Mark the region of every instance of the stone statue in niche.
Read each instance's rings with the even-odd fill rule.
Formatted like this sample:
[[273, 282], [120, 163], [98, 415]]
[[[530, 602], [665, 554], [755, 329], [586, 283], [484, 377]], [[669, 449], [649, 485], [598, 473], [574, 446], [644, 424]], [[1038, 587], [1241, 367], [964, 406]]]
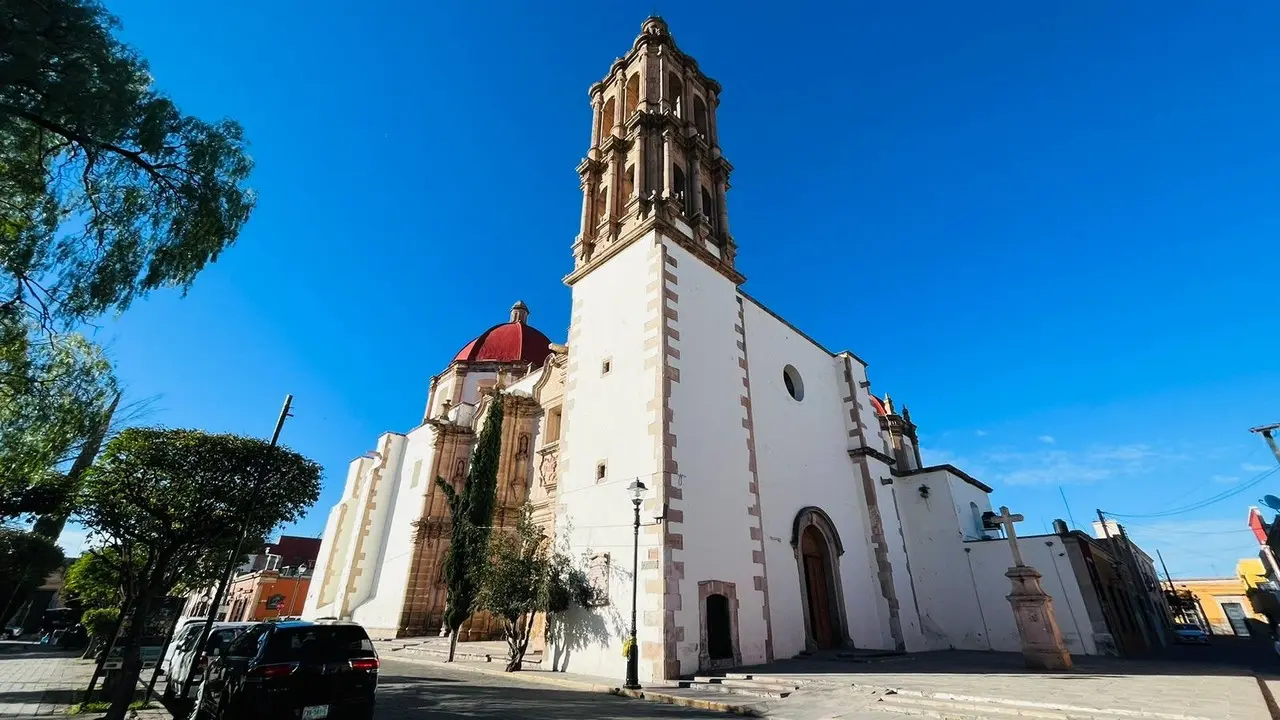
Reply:
[[453, 480], [456, 483], [462, 481], [466, 473], [466, 463], [465, 459], [457, 459], [455, 466], [455, 470]]
[[587, 578], [593, 592], [589, 605], [593, 607], [605, 606], [609, 604], [609, 583], [610, 553], [598, 553], [591, 556], [588, 561]]
[[517, 453], [515, 457], [523, 459], [528, 457], [529, 449], [530, 439], [528, 434], [521, 434], [518, 439]]

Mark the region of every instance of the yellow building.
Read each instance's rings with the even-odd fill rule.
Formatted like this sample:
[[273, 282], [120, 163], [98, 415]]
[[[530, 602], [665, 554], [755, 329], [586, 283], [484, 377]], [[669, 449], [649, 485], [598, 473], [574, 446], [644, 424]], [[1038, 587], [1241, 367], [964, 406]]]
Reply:
[[1256, 612], [1248, 595], [1249, 591], [1257, 588], [1258, 584], [1266, 581], [1265, 569], [1259, 559], [1243, 559], [1238, 562], [1235, 577], [1179, 580], [1172, 581], [1176, 589], [1190, 591], [1195, 597], [1214, 634], [1247, 636], [1251, 634], [1249, 620], [1256, 620], [1266, 628], [1268, 621], [1265, 615]]

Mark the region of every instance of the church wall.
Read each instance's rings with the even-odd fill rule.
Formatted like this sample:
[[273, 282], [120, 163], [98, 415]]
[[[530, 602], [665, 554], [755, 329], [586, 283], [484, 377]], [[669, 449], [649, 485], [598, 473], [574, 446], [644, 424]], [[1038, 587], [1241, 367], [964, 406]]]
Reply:
[[[333, 520], [335, 527], [327, 555], [322, 554], [321, 558], [327, 558], [327, 566], [320, 582], [314, 582], [308, 592], [308, 608], [314, 607], [317, 617], [336, 616], [341, 613], [341, 608], [337, 606], [345, 596], [349, 577], [354, 528], [362, 512], [361, 502], [362, 490], [361, 480], [371, 462], [368, 457], [360, 457], [350, 462], [342, 501], [335, 509], [336, 516]], [[318, 594], [313, 607], [311, 600], [312, 592]], [[329, 539], [330, 535], [327, 529], [325, 539]]]
[[[406, 437], [398, 433], [388, 433], [383, 435], [378, 444], [378, 452], [382, 454], [381, 468], [374, 471], [364, 531], [366, 535], [359, 549], [359, 574], [354, 583], [356, 590], [348, 602], [351, 619], [364, 625], [372, 636], [378, 638], [393, 638], [397, 624], [399, 604], [403, 597], [403, 574], [387, 576], [384, 571], [389, 543], [393, 541], [391, 521], [399, 492]], [[396, 615], [392, 615], [385, 607], [394, 603]]]
[[[988, 493], [956, 476], [948, 475], [948, 481], [957, 519], [965, 540], [978, 540], [997, 536], [993, 531], [987, 531], [982, 528], [980, 519], [981, 513], [993, 510]], [[975, 518], [973, 506], [977, 508], [977, 515]]]
[[987, 649], [987, 638], [984, 632], [979, 603], [968, 568], [969, 559], [965, 557], [962, 526], [957, 518], [949, 473], [942, 470], [894, 478], [893, 485], [910, 560], [911, 575], [916, 594], [916, 609], [919, 614], [923, 648], [908, 646], [909, 650]]
[[679, 583], [680, 605], [673, 619], [685, 638], [676, 642], [681, 675], [699, 671], [699, 664], [705, 599], [699, 583], [733, 583], [737, 618], [738, 648], [741, 664], [766, 663], [768, 634], [764, 600], [764, 566], [758, 562], [760, 546], [759, 509], [754, 492], [745, 404], [748, 393], [740, 360], [739, 338], [740, 308], [735, 284], [679, 246], [669, 242], [670, 274], [668, 285], [678, 299], [666, 305], [675, 310], [667, 327], [676, 329], [679, 357], [671, 358], [670, 365], [678, 370], [678, 382], [671, 384], [669, 432], [675, 437], [672, 455], [679, 470], [684, 573]]
[[332, 586], [331, 575], [336, 568], [334, 561], [334, 551], [340, 524], [345, 508], [345, 503], [341, 501], [330, 510], [326, 523], [317, 557], [317, 563], [312, 576], [313, 580], [309, 585], [301, 614], [303, 619], [312, 619], [330, 614], [329, 610], [332, 604], [332, 592], [326, 593], [327, 599], [322, 596], [322, 586], [327, 585]]
[[393, 486], [388, 491], [389, 502], [382, 528], [381, 550], [376, 559], [373, 595], [353, 611], [353, 619], [365, 625], [372, 636], [377, 629], [379, 637], [394, 637], [397, 632], [409, 577], [410, 565], [415, 551], [413, 522], [419, 518], [430, 476], [434, 451], [434, 432], [430, 425], [423, 425], [399, 439]]
[[[793, 522], [803, 507], [817, 506], [828, 514], [836, 526], [845, 550], [839, 559], [847, 628], [855, 647], [885, 647], [884, 623], [878, 609], [884, 602], [872, 571], [874, 564], [861, 474], [847, 452], [852, 445], [843, 418], [842, 363], [748, 299], [744, 309], [756, 450], [775, 655], [780, 658], [791, 657], [805, 649], [804, 590], [796, 549], [790, 545]], [[803, 381], [802, 401], [793, 400], [783, 384], [783, 367], [794, 365]]]
[[[1039, 535], [1018, 538], [1019, 549], [1025, 563], [1033, 567], [1041, 574], [1043, 590], [1051, 596], [1058, 625], [1068, 651], [1074, 654], [1098, 654], [1085, 601], [1061, 539], [1055, 535]], [[1022, 649], [1012, 610], [1006, 597], [1011, 590], [1011, 582], [1004, 574], [1013, 564], [1012, 554], [1007, 541], [1002, 539], [964, 543], [970, 551], [973, 567], [972, 583], [976, 584], [991, 642], [989, 650], [1016, 652]]]
[[[609, 553], [608, 604], [597, 608], [573, 610], [556, 619], [556, 640], [545, 657], [557, 670], [618, 677], [625, 673], [625, 659], [621, 652], [631, 613], [633, 507], [626, 487], [638, 477], [653, 489], [660, 479], [660, 458], [649, 435], [659, 372], [645, 361], [658, 351], [646, 347], [647, 326], [659, 313], [649, 307], [652, 235], [632, 243], [574, 285], [561, 439], [559, 443], [557, 541], [566, 542], [573, 557]], [[660, 537], [643, 528], [640, 537], [639, 614], [661, 610], [662, 574], [657, 562], [650, 561], [650, 550], [659, 552]], [[663, 641], [663, 629], [639, 622], [638, 642], [645, 649]], [[651, 656], [641, 651], [641, 680], [652, 680]], [[641, 522], [651, 526], [655, 512], [645, 511]], [[604, 463], [605, 478], [597, 480], [597, 464]], [[602, 375], [602, 362], [610, 359], [610, 372]], [[654, 580], [660, 584], [656, 590], [648, 589]]]

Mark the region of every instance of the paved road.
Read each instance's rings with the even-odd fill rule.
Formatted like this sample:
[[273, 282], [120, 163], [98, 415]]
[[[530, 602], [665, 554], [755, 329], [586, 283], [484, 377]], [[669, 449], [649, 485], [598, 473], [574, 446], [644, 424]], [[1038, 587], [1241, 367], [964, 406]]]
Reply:
[[588, 718], [601, 720], [663, 718], [718, 718], [722, 720], [731, 716], [601, 694], [565, 690], [539, 683], [523, 682], [515, 678], [500, 677], [384, 658], [379, 682], [377, 720], [416, 720], [426, 713], [434, 720], [521, 718], [532, 720], [550, 720]]

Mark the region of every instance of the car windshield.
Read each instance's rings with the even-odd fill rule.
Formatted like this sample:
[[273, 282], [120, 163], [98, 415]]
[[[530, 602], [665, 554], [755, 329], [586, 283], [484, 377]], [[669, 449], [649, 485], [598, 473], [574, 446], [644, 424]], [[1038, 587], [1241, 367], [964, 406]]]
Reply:
[[272, 636], [268, 644], [264, 659], [269, 662], [312, 661], [327, 662], [362, 657], [371, 657], [375, 655], [372, 643], [362, 627], [350, 625], [338, 625], [334, 626], [317, 625], [291, 628], [279, 628]]
[[245, 631], [246, 628], [224, 628], [213, 631], [210, 636], [206, 648], [207, 652], [211, 651], [216, 648], [222, 651], [229, 647], [232, 641]]

